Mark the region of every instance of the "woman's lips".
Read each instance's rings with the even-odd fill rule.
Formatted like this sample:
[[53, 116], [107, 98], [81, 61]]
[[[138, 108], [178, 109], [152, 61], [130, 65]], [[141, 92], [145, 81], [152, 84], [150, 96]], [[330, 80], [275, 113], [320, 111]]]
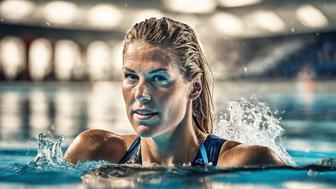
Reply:
[[146, 120], [151, 119], [158, 115], [159, 114], [151, 115], [147, 115], [135, 114], [136, 118], [140, 120]]
[[137, 119], [142, 120], [146, 120], [151, 119], [159, 115], [159, 113], [155, 111], [148, 109], [136, 109], [132, 111], [134, 112], [133, 113]]

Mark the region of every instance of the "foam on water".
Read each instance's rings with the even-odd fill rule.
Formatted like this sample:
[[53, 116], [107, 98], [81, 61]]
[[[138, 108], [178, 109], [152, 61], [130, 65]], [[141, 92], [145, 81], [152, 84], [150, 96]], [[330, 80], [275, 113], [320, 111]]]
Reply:
[[230, 101], [228, 109], [228, 113], [221, 114], [218, 122], [214, 129], [214, 134], [215, 134], [229, 140], [237, 141], [244, 144], [257, 145], [265, 146], [270, 148], [288, 165], [294, 166], [297, 164], [295, 162], [287, 152], [281, 142], [281, 137], [284, 130], [280, 125], [281, 118], [274, 117], [279, 112], [272, 112], [266, 104], [259, 101], [254, 97], [249, 98], [251, 99], [242, 98], [236, 101]]

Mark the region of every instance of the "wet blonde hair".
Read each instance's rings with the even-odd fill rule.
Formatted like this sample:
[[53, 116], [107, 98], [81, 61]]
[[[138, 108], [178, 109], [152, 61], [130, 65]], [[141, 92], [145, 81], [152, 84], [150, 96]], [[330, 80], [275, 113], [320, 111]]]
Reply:
[[201, 83], [202, 85], [202, 91], [199, 97], [193, 101], [192, 108], [192, 115], [193, 119], [200, 131], [208, 134], [212, 133], [213, 125], [213, 106], [212, 93], [213, 75], [204, 55], [202, 49], [194, 31], [191, 27], [186, 24], [164, 17], [160, 18], [162, 19], [151, 18], [134, 25], [130, 31], [126, 34], [123, 53], [124, 54], [129, 44], [137, 40], [142, 40], [152, 45], [167, 48], [173, 51], [177, 58], [177, 63], [185, 78], [190, 81], [200, 73], [203, 75]]

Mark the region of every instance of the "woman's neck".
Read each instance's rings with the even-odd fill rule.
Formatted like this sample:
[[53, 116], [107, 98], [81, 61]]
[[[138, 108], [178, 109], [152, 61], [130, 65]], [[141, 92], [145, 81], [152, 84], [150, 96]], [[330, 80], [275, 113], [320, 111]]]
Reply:
[[180, 123], [180, 124], [170, 131], [168, 131], [161, 135], [154, 137], [146, 138], [142, 138], [141, 143], [142, 159], [143, 165], [149, 165], [156, 164], [169, 166], [176, 165], [181, 165], [192, 161], [196, 155], [200, 147], [201, 143], [200, 136], [197, 132], [199, 132], [193, 122], [191, 112], [187, 111], [184, 119]]

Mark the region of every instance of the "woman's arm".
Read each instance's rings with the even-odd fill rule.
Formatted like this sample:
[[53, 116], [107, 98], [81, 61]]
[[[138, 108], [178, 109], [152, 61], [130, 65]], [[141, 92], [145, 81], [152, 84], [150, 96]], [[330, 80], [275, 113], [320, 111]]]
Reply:
[[246, 145], [231, 141], [226, 141], [227, 144], [222, 146], [222, 147], [218, 161], [217, 166], [230, 167], [249, 166], [262, 165], [285, 165], [280, 158], [276, 155], [274, 151], [267, 147], [256, 145]]
[[128, 148], [130, 142], [125, 140], [131, 140], [135, 137], [126, 137], [120, 136], [108, 131], [95, 129], [91, 129], [83, 132], [77, 136], [74, 140], [69, 146], [63, 158], [73, 164], [75, 164], [79, 161], [83, 162], [88, 161], [94, 161], [103, 160], [108, 161], [114, 163], [118, 163], [126, 152]]

